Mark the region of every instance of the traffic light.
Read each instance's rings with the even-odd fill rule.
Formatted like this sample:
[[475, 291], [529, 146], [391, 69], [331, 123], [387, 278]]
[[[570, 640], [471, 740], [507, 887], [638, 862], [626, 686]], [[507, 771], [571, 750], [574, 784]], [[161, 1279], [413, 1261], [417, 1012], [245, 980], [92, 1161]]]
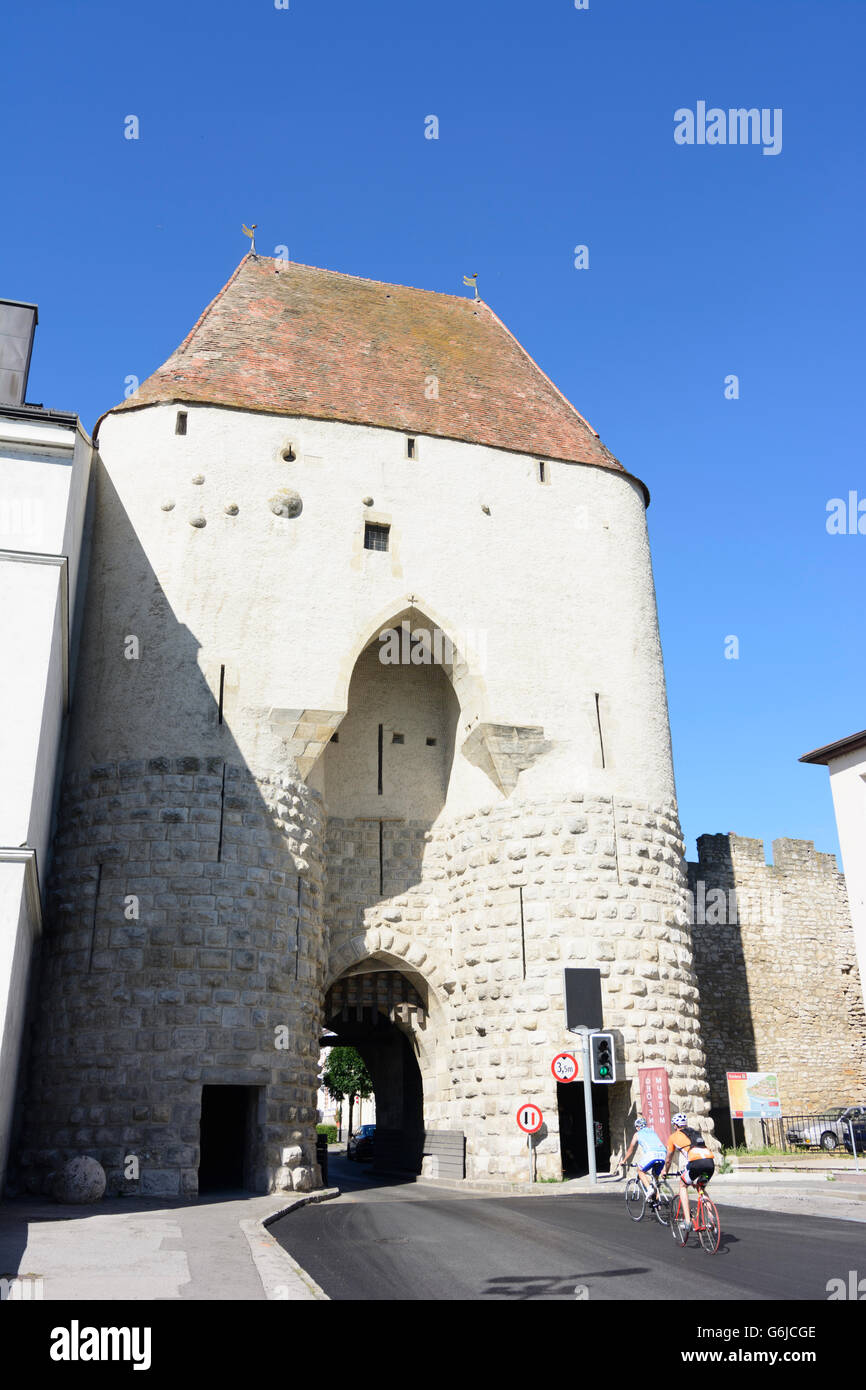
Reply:
[[590, 1037], [590, 1073], [592, 1082], [610, 1084], [616, 1081], [613, 1036], [608, 1033], [592, 1033]]

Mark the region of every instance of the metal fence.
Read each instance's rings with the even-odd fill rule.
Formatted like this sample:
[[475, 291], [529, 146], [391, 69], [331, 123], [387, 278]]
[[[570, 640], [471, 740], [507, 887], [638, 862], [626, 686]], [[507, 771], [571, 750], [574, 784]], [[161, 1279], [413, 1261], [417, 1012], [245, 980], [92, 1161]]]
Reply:
[[828, 1114], [794, 1114], [762, 1119], [761, 1124], [764, 1144], [794, 1153], [801, 1153], [807, 1149], [821, 1149], [829, 1153], [854, 1153], [861, 1158], [866, 1152], [866, 1113], [852, 1120], [841, 1120]]

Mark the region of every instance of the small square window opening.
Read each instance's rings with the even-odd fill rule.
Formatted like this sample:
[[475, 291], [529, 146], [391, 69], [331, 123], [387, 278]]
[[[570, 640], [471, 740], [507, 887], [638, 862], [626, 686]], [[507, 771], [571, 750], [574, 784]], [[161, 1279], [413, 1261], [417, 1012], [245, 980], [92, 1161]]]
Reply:
[[377, 551], [389, 551], [389, 536], [390, 526], [367, 522], [365, 526], [364, 539], [364, 548]]
[[404, 744], [404, 735], [401, 733], [393, 733], [392, 738], [392, 744]]

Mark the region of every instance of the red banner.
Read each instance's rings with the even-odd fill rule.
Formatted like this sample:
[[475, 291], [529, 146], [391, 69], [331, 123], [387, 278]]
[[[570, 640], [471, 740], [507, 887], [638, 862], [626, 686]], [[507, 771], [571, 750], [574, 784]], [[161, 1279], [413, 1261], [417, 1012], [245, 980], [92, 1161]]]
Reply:
[[665, 1144], [672, 1131], [668, 1074], [665, 1067], [638, 1067], [640, 1095], [640, 1110], [649, 1127], [653, 1128]]

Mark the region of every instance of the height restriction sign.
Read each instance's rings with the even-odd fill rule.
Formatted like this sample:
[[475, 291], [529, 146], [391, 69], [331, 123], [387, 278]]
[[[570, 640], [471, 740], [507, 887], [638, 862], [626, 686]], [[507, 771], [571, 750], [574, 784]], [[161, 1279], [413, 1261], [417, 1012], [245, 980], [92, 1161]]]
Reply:
[[521, 1106], [517, 1113], [517, 1123], [521, 1130], [527, 1134], [531, 1134], [539, 1130], [543, 1122], [542, 1112], [537, 1106], [531, 1103], [526, 1103]]
[[553, 1060], [551, 1067], [552, 1073], [558, 1082], [567, 1083], [579, 1079], [580, 1066], [577, 1059], [572, 1053], [564, 1052], [557, 1055]]

